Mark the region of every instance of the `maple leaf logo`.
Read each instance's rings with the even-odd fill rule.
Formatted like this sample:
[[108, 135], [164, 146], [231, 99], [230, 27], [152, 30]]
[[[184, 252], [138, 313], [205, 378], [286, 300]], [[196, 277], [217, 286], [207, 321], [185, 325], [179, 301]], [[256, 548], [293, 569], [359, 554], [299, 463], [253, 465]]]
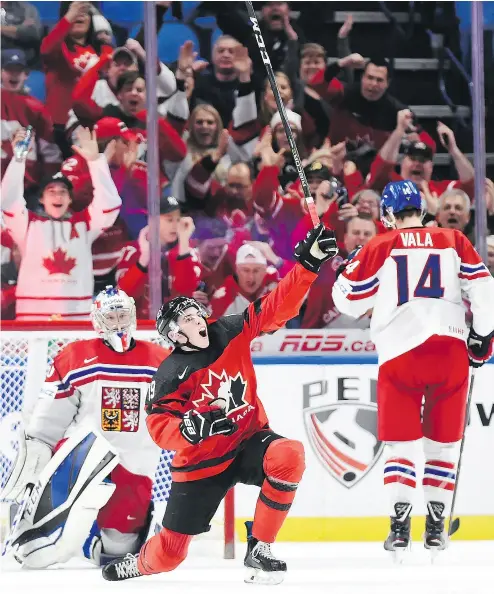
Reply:
[[63, 274], [70, 275], [71, 271], [76, 265], [76, 258], [67, 258], [67, 252], [62, 249], [63, 248], [59, 248], [53, 252], [52, 257], [43, 258], [42, 265], [48, 270], [50, 275], [55, 274]]
[[240, 408], [242, 408], [248, 404], [244, 399], [247, 386], [247, 382], [245, 382], [240, 372], [233, 378], [227, 374], [224, 369], [220, 375], [209, 369], [209, 381], [199, 385], [203, 390], [201, 397], [193, 402], [195, 406], [199, 406], [208, 402], [208, 400], [213, 400], [219, 398], [224, 400], [226, 404], [226, 409], [228, 414]]

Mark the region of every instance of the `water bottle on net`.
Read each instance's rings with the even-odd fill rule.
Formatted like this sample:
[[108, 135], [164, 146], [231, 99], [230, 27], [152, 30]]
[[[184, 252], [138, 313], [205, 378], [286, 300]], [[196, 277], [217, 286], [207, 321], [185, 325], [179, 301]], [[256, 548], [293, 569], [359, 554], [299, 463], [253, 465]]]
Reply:
[[33, 126], [27, 126], [25, 138], [16, 144], [14, 150], [15, 159], [18, 161], [23, 161], [26, 159], [29, 149], [30, 142], [33, 135]]

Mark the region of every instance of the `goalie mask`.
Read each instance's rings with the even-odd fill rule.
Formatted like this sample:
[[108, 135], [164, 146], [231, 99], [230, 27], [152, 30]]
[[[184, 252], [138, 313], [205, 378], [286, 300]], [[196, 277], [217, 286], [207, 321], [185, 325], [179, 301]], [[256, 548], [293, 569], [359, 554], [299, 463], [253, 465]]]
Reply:
[[201, 350], [209, 346], [209, 341], [207, 324], [206, 320], [209, 316], [209, 314], [202, 304], [194, 299], [186, 297], [177, 297], [162, 305], [157, 315], [156, 322], [156, 326], [159, 333], [172, 347], [184, 347], [194, 350]]
[[105, 289], [98, 294], [91, 308], [91, 319], [94, 328], [98, 335], [117, 352], [124, 352], [128, 350], [131, 344], [132, 336], [136, 329], [136, 311], [134, 299], [130, 297], [123, 291], [108, 285]]

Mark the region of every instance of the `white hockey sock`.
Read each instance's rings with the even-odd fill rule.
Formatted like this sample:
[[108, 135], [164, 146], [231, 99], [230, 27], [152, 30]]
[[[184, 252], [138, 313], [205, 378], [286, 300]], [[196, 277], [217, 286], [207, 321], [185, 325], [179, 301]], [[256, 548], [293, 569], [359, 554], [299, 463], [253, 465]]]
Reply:
[[399, 502], [405, 502], [413, 505], [413, 499], [416, 486], [416, 480], [415, 465], [413, 461], [416, 447], [417, 441], [410, 441], [406, 442], [387, 442], [385, 452], [386, 460], [384, 468], [384, 483], [389, 499], [390, 506], [389, 511], [390, 516], [396, 516], [395, 504]]
[[423, 483], [425, 502], [436, 501], [443, 503], [445, 507], [443, 514], [445, 516], [449, 515], [456, 478], [456, 456], [455, 447], [456, 443], [440, 443], [424, 437], [423, 444], [426, 463], [425, 463]]

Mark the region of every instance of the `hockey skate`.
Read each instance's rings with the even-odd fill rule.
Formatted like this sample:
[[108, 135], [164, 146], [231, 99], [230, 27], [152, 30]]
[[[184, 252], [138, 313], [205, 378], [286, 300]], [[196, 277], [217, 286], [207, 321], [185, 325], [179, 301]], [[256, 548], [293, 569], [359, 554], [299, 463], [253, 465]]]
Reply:
[[410, 548], [411, 542], [410, 532], [411, 528], [410, 514], [412, 508], [411, 504], [399, 502], [394, 505], [396, 516], [391, 516], [391, 527], [390, 532], [384, 544], [384, 549], [393, 553], [395, 563], [402, 563], [405, 552]]
[[244, 582], [247, 583], [269, 585], [275, 585], [279, 584], [283, 581], [287, 568], [285, 562], [274, 557], [271, 551], [269, 543], [265, 543], [254, 538], [250, 533], [250, 528], [247, 524], [252, 525], [252, 522], [246, 523], [248, 535], [247, 544], [247, 551], [244, 560], [244, 566], [247, 567]]
[[427, 507], [426, 524], [424, 538], [424, 547], [431, 551], [431, 561], [433, 562], [439, 551], [444, 550], [448, 544], [444, 523], [444, 518], [443, 514], [444, 510], [444, 503], [432, 501], [427, 503]]
[[142, 576], [137, 566], [138, 556], [129, 553], [124, 557], [118, 558], [104, 566], [102, 571], [103, 579], [110, 581], [121, 581], [136, 577]]

